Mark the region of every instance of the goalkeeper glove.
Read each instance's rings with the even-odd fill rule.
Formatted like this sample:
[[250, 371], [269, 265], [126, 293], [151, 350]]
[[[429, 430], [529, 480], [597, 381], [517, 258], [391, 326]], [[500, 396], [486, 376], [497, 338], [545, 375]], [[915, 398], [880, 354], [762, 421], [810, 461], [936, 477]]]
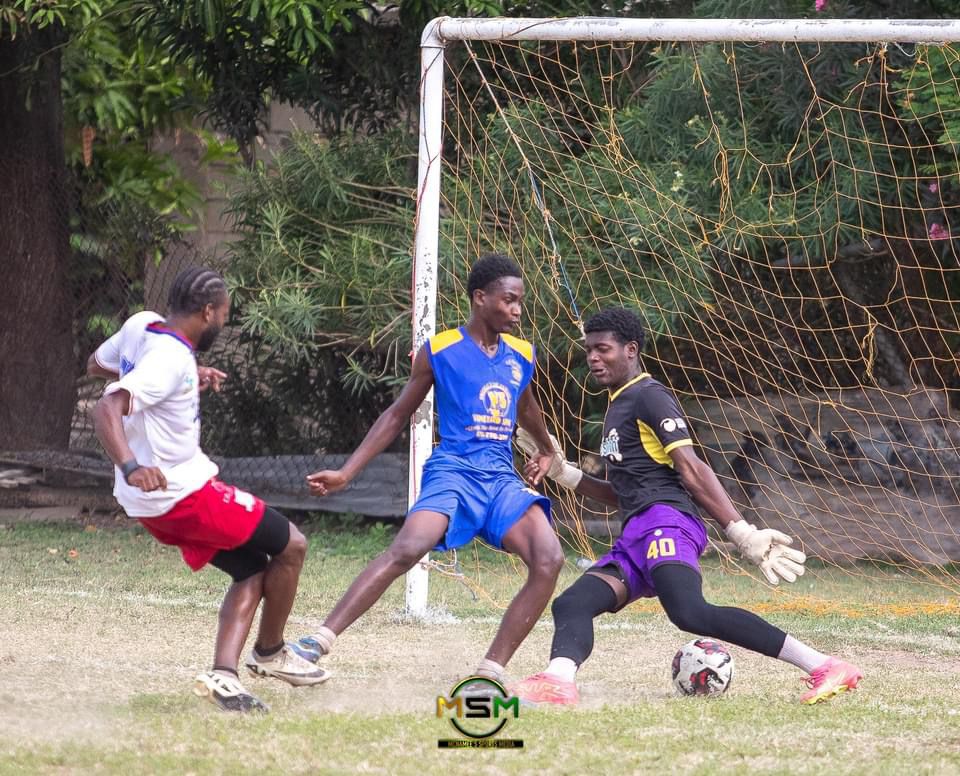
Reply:
[[736, 544], [741, 555], [757, 565], [770, 583], [776, 585], [782, 579], [788, 582], [793, 582], [804, 573], [805, 554], [801, 551], [792, 549], [787, 546], [794, 541], [791, 537], [779, 531], [768, 529], [760, 530], [743, 520], [739, 520], [726, 525], [725, 532], [730, 541]]
[[[566, 460], [559, 441], [550, 433], [550, 440], [554, 450], [554, 457], [546, 476], [568, 489], [575, 490], [584, 474], [581, 470]], [[518, 445], [528, 457], [533, 457], [540, 454], [539, 448], [530, 434], [523, 427], [518, 427], [516, 440]]]

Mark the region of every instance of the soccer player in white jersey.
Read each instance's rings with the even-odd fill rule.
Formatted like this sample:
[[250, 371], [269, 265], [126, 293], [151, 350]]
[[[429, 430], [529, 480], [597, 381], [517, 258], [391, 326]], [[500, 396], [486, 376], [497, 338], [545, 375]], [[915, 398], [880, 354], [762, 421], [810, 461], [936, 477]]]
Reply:
[[217, 480], [218, 468], [200, 449], [199, 393], [209, 388], [217, 391], [227, 375], [209, 367], [197, 367], [195, 352], [208, 350], [225, 324], [229, 310], [229, 298], [224, 280], [213, 270], [194, 267], [179, 274], [170, 289], [167, 319], [149, 310], [135, 314], [88, 358], [88, 374], [111, 380], [93, 411], [96, 434], [116, 467], [114, 494], [129, 518], [137, 519], [159, 542], [180, 548], [184, 561], [195, 571], [209, 563], [227, 573], [233, 580], [221, 605], [213, 668], [197, 676], [194, 692], [228, 711], [266, 711], [266, 706], [243, 687], [236, 671], [260, 601], [264, 604], [257, 639], [246, 664], [253, 674], [278, 678], [297, 686], [323, 683], [330, 674], [302, 658], [282, 635], [291, 610], [307, 548], [305, 537], [283, 516], [252, 495]]

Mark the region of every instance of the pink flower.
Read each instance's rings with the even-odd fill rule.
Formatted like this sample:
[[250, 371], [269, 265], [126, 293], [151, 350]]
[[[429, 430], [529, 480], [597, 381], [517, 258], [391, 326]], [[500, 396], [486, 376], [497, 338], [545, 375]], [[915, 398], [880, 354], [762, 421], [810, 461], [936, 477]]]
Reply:
[[950, 236], [949, 230], [945, 229], [940, 223], [935, 223], [930, 226], [929, 233], [929, 238], [932, 240], [939, 240], [948, 239]]
[[815, 0], [815, 11], [820, 12], [824, 10], [827, 4], [827, 0]]
[[938, 184], [935, 182], [933, 182], [929, 184], [927, 188], [930, 193], [936, 193], [938, 190]]

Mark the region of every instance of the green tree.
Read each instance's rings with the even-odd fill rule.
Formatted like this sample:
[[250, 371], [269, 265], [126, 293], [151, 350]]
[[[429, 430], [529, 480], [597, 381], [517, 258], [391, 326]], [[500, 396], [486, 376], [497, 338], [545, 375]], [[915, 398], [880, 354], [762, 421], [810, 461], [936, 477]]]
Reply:
[[[545, 198], [555, 224], [556, 254], [582, 262], [573, 281], [591, 289], [581, 306], [620, 300], [642, 306], [655, 333], [667, 334], [704, 322], [770, 329], [762, 358], [781, 365], [776, 378], [798, 390], [822, 383], [816, 364], [830, 361], [838, 384], [860, 384], [864, 366], [860, 343], [872, 315], [877, 358], [874, 376], [881, 384], [900, 385], [911, 380], [903, 353], [913, 346], [900, 338], [901, 323], [927, 314], [909, 299], [920, 297], [905, 289], [903, 303], [888, 304], [883, 284], [893, 276], [899, 253], [929, 226], [902, 215], [922, 211], [921, 193], [908, 185], [912, 163], [895, 99], [913, 56], [895, 46], [865, 60], [863, 46], [738, 46], [712, 45], [637, 46], [614, 84], [580, 59], [577, 78], [588, 99], [565, 107], [562, 123], [535, 104], [517, 102], [500, 115], [479, 96], [474, 113], [491, 117], [485, 141], [446, 158], [459, 174], [444, 180], [444, 194], [457, 204], [441, 225], [441, 291], [451, 318], [466, 312], [456, 279], [466, 269], [455, 262], [493, 248], [524, 256], [540, 255], [546, 238], [535, 189]], [[408, 310], [407, 295], [363, 293], [406, 288], [410, 258], [400, 249], [411, 242], [412, 196], [365, 200], [371, 210], [346, 218], [351, 225], [390, 211], [389, 262], [371, 240], [346, 245], [320, 224], [336, 224], [334, 211], [311, 222], [311, 201], [326, 202], [348, 163], [350, 143], [362, 142], [361, 176], [366, 192], [395, 191], [398, 171], [407, 192], [413, 184], [413, 167], [396, 168], [388, 180], [384, 160], [416, 146], [412, 137], [387, 149], [356, 140], [312, 148], [310, 139], [300, 139], [286, 164], [311, 166], [311, 174], [277, 174], [285, 183], [251, 188], [237, 204], [261, 245], [245, 240], [242, 274], [250, 295], [244, 307], [245, 323], [295, 362], [328, 345], [316, 331], [356, 331], [346, 344], [358, 353], [394, 345], [383, 326]], [[530, 309], [531, 325], [564, 372], [578, 359], [568, 351], [570, 327], [556, 324], [570, 303], [554, 276], [560, 267], [543, 258], [530, 264], [539, 299]], [[815, 16], [813, 1], [735, 3], [710, 0], [691, 9], [700, 16]], [[564, 65], [543, 55], [511, 70], [513, 94], [533, 94]], [[835, 329], [837, 337], [791, 341], [793, 333], [770, 322], [796, 319], [800, 303], [816, 325]], [[891, 4], [867, 3], [857, 7], [835, 0], [823, 12], [840, 16], [889, 15]], [[950, 12], [948, 2], [898, 5], [895, 15], [924, 17]], [[353, 286], [329, 268], [336, 256], [345, 256]], [[524, 158], [518, 153], [508, 128], [523, 127]], [[729, 374], [730, 390], [757, 390], [735, 374]], [[451, 70], [471, 78], [471, 68], [457, 69], [457, 49], [450, 48]], [[585, 105], [609, 105], [613, 113], [595, 117]], [[498, 190], [497, 203], [517, 203], [508, 209], [491, 206], [490, 186]], [[449, 113], [449, 133], [458, 137], [459, 115]], [[754, 318], [747, 322], [738, 304], [748, 298]], [[371, 385], [381, 373], [378, 364], [365, 372]], [[823, 112], [822, 120], [810, 120], [811, 104]], [[713, 311], [722, 296], [735, 307]], [[805, 266], [802, 279], [782, 269]], [[935, 151], [949, 160], [948, 144]], [[667, 336], [657, 347], [676, 347]], [[624, 300], [624, 277], [633, 280]], [[609, 154], [615, 140], [623, 154]], [[527, 6], [533, 16], [545, 6]]]
[[289, 100], [294, 94], [290, 86], [323, 51], [335, 48], [336, 35], [353, 27], [352, 13], [362, 8], [358, 0], [246, 0], [232, 4], [209, 0], [186, 3], [173, 0], [130, 0], [138, 30], [210, 87], [204, 105], [211, 125], [235, 138], [246, 164], [251, 165], [254, 157], [253, 144], [260, 131], [269, 99]]
[[[149, 151], [149, 138], [158, 130], [173, 128], [181, 119], [177, 112], [202, 98], [205, 89], [151, 42], [135, 37], [129, 5], [125, 0], [8, 0], [0, 3], [0, 134], [5, 146], [0, 189], [5, 205], [0, 213], [0, 256], [7, 280], [0, 292], [0, 358], [7, 366], [0, 377], [0, 426], [4, 431], [3, 448], [66, 447], [74, 403], [73, 364], [84, 361], [90, 342], [85, 336], [88, 320], [96, 320], [97, 302], [75, 296], [80, 281], [100, 289], [103, 261], [116, 261], [124, 243], [128, 243], [131, 278], [143, 276], [143, 262], [170, 233], [173, 214], [187, 215], [200, 198], [170, 161]], [[112, 224], [83, 217], [106, 203], [112, 220], [126, 222], [127, 233], [121, 240], [109, 232]], [[98, 337], [110, 331], [90, 332]]]
[[269, 167], [260, 163], [242, 174], [230, 203], [241, 238], [230, 246], [230, 279], [242, 323], [241, 354], [224, 405], [213, 410], [224, 413], [218, 427], [236, 426], [230, 413], [243, 407], [261, 405], [265, 386], [269, 386], [269, 409], [244, 417], [245, 435], [256, 440], [260, 450], [279, 452], [351, 449], [389, 399], [389, 388], [403, 378], [409, 347], [409, 244], [414, 207], [415, 165], [406, 134], [394, 132], [378, 135], [322, 140], [308, 133], [294, 133], [288, 146], [275, 155]]
[[68, 291], [69, 249], [61, 87], [61, 53], [70, 23], [85, 23], [97, 12], [93, 3], [44, 3], [22, 0], [0, 5], [0, 144], [6, 149], [0, 171], [0, 259], [4, 280], [0, 287], [0, 428], [5, 449], [67, 446], [75, 392], [72, 380], [63, 378], [65, 365], [73, 363], [71, 302]]

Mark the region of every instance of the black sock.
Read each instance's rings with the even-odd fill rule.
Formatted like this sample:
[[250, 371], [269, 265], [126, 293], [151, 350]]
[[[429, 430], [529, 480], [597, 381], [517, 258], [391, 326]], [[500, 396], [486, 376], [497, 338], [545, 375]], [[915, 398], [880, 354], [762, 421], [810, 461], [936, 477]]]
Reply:
[[281, 651], [285, 644], [284, 642], [281, 642], [274, 647], [264, 648], [255, 643], [254, 649], [259, 656], [264, 658], [271, 657]]
[[225, 666], [218, 665], [214, 665], [212, 670], [215, 672], [229, 673], [238, 678], [238, 673], [236, 669]]
[[553, 602], [552, 609], [555, 629], [550, 658], [565, 657], [571, 659], [579, 666], [588, 658], [592, 651], [594, 642], [593, 619], [601, 613], [613, 611], [616, 607], [617, 599], [616, 594], [609, 584], [592, 574], [585, 574]]

